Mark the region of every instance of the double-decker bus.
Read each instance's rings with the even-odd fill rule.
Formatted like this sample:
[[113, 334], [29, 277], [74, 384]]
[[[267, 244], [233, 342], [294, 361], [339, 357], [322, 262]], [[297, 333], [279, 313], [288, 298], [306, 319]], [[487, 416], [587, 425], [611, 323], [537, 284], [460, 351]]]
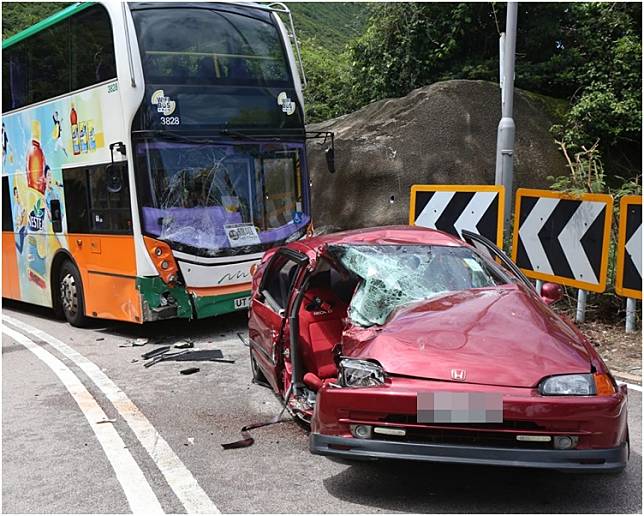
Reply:
[[[310, 208], [299, 53], [289, 12], [282, 4], [204, 3], [103, 3], [78, 3], [3, 41], [2, 192], [3, 297], [50, 307], [78, 327], [93, 317], [141, 323], [165, 318], [202, 318], [247, 308], [251, 270], [266, 249], [301, 237], [310, 229]], [[278, 13], [286, 13], [291, 24], [288, 30]]]

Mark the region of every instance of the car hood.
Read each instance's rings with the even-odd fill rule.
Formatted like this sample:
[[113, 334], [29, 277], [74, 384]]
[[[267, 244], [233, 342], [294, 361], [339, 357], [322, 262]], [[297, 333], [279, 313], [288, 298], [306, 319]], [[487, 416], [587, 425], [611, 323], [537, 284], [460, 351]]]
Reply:
[[534, 387], [545, 376], [568, 373], [589, 373], [591, 357], [581, 335], [558, 317], [535, 295], [516, 285], [509, 285], [490, 289], [476, 289], [449, 294], [403, 307], [393, 314], [384, 326], [365, 328], [351, 326], [345, 330], [343, 337], [343, 356], [377, 360], [388, 374], [452, 381], [452, 370], [465, 370], [463, 382], [470, 383], [522, 387]]

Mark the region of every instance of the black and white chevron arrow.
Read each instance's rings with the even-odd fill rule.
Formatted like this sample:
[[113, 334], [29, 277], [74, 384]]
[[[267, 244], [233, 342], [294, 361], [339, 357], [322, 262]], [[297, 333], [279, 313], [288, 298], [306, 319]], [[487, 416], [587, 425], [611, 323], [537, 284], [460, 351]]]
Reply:
[[625, 229], [623, 242], [619, 242], [618, 245], [624, 245], [625, 251], [622, 265], [618, 263], [617, 273], [621, 275], [621, 281], [616, 282], [624, 289], [641, 292], [642, 288], [642, 207], [640, 198], [640, 204], [626, 204], [620, 214], [620, 224], [622, 217], [625, 217]]
[[462, 230], [468, 230], [481, 235], [496, 243], [503, 238], [498, 233], [500, 212], [499, 191], [464, 192], [460, 191], [416, 191], [414, 224], [420, 226], [444, 231], [460, 237]]
[[605, 290], [606, 274], [602, 267], [603, 261], [607, 259], [608, 247], [608, 240], [605, 236], [605, 226], [610, 208], [609, 201], [572, 200], [519, 193], [519, 211], [515, 215], [515, 233], [518, 229], [517, 245], [514, 251], [515, 263], [529, 276], [537, 272], [543, 280], [544, 275], [557, 282], [590, 290], [601, 291]]

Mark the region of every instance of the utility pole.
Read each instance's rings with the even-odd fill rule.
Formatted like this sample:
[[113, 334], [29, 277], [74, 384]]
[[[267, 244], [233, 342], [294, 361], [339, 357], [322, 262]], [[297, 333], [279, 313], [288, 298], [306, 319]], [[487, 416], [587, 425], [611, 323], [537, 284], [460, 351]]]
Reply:
[[512, 217], [513, 195], [513, 162], [515, 131], [515, 124], [513, 118], [513, 104], [514, 82], [515, 56], [518, 4], [514, 2], [507, 2], [506, 28], [505, 37], [502, 36], [503, 51], [500, 57], [502, 61], [502, 75], [500, 79], [502, 90], [502, 117], [498, 125], [496, 159], [495, 184], [505, 186], [505, 234], [509, 235]]

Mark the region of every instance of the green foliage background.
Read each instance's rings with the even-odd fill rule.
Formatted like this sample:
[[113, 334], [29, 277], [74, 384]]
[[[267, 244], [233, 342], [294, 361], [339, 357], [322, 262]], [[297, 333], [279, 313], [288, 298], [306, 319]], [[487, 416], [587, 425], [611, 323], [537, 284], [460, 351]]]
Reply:
[[[471, 79], [498, 80], [498, 38], [505, 25], [505, 3], [289, 3], [302, 49], [305, 70], [309, 83], [305, 93], [308, 123], [343, 115], [378, 99], [404, 96], [413, 89], [447, 79]], [[603, 165], [604, 185], [617, 188], [624, 179], [640, 184], [641, 166], [641, 27], [642, 3], [519, 3], [517, 43], [516, 86], [534, 93], [567, 100], [569, 108], [561, 114], [562, 123], [552, 128], [553, 135], [572, 157], [598, 143], [592, 157]], [[68, 5], [64, 3], [4, 2], [2, 6], [3, 39]]]

